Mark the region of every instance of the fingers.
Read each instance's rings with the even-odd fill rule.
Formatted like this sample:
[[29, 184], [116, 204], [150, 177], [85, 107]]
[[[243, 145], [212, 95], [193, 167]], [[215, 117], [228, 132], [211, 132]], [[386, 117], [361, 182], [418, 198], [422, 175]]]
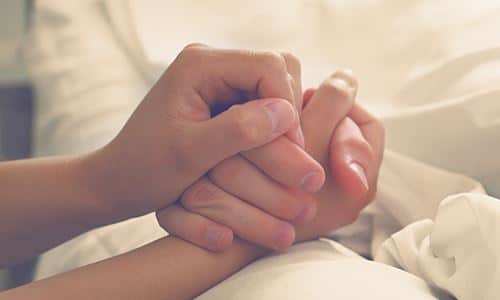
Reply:
[[311, 97], [308, 104], [303, 110], [301, 123], [303, 128], [306, 141], [306, 150], [317, 160], [326, 165], [331, 137], [335, 129], [351, 110], [353, 105], [357, 89], [357, 85], [354, 79], [349, 73], [341, 72], [337, 72], [322, 83], [315, 93]]
[[[212, 107], [217, 103], [231, 104], [236, 96], [234, 91], [250, 93], [257, 91], [257, 97], [275, 97], [286, 99], [292, 103], [296, 109], [294, 112], [301, 111], [302, 102], [301, 91], [301, 72], [299, 60], [290, 53], [256, 52], [237, 50], [219, 50], [197, 45], [187, 47], [179, 57], [177, 64], [186, 64], [196, 60], [196, 74], [190, 73], [190, 81], [196, 80], [191, 76], [200, 76], [202, 84], [196, 87], [201, 98]], [[205, 169], [212, 167], [221, 159], [235, 153], [250, 149], [247, 157], [263, 171], [282, 184], [292, 187], [304, 188], [307, 192], [314, 192], [321, 188], [324, 181], [324, 171], [320, 165], [312, 159], [308, 153], [299, 149], [304, 146], [304, 139], [298, 116], [286, 132], [286, 136], [299, 147], [283, 142], [257, 147], [270, 140], [262, 137], [262, 128], [266, 128], [266, 122], [257, 123], [247, 122], [250, 118], [239, 113], [233, 107], [227, 111], [204, 123], [219, 123], [213, 127], [209, 126], [204, 127], [194, 140], [198, 140], [210, 147], [200, 158], [206, 160], [208, 164], [202, 164]], [[224, 149], [211, 150], [215, 148], [217, 144], [224, 145]], [[232, 121], [226, 122], [224, 116], [228, 114]], [[191, 137], [186, 143], [194, 144]], [[279, 160], [286, 164], [278, 164]], [[219, 129], [224, 126], [228, 129]], [[218, 128], [215, 134], [214, 127]], [[247, 138], [251, 136], [260, 138]]]
[[352, 120], [358, 125], [364, 137], [372, 147], [373, 151], [379, 167], [382, 162], [383, 155], [385, 142], [385, 129], [382, 121], [373, 115], [361, 106], [356, 104], [351, 111], [349, 115]]
[[304, 109], [307, 105], [312, 97], [316, 91], [316, 89], [312, 88], [310, 88], [306, 90], [303, 95], [303, 102], [302, 109]]
[[[384, 144], [384, 129], [381, 122], [359, 105], [353, 104], [349, 113], [345, 116], [345, 110], [334, 118], [338, 121], [339, 115], [342, 120], [338, 122], [330, 142], [328, 155], [329, 159], [330, 170], [337, 183], [347, 196], [352, 200], [366, 199], [370, 200], [375, 192], [376, 188], [377, 177], [383, 154]], [[325, 99], [314, 89], [308, 89], [304, 94], [304, 102], [305, 109], [310, 109], [309, 105], [326, 105]], [[351, 71], [341, 71], [335, 73], [331, 78], [341, 78], [349, 85], [357, 88], [357, 84]], [[361, 202], [360, 206], [364, 207], [367, 203]], [[317, 100], [325, 102], [323, 103], [316, 103]]]
[[291, 102], [293, 98], [293, 92], [291, 88], [285, 59], [279, 52], [262, 52], [247, 50], [217, 49], [198, 44], [192, 44], [184, 48], [173, 64], [177, 68], [189, 78], [188, 83], [196, 82], [195, 88], [210, 107], [216, 102], [233, 102], [233, 91], [256, 92], [261, 97], [273, 97], [286, 99]]
[[[355, 105], [349, 115], [352, 120], [358, 127], [366, 143], [362, 143], [355, 148], [356, 149], [349, 150], [350, 156], [359, 161], [361, 166], [363, 167], [367, 176], [369, 189], [367, 196], [364, 198], [368, 201], [365, 205], [373, 199], [377, 190], [377, 184], [380, 167], [381, 166], [384, 154], [385, 132], [384, 126], [382, 122], [362, 107], [359, 105]], [[347, 152], [339, 149], [338, 153]], [[366, 146], [367, 143], [369, 147]]]
[[285, 61], [287, 69], [289, 75], [289, 79], [293, 94], [293, 98], [296, 109], [300, 113], [302, 105], [302, 88], [301, 71], [301, 67], [299, 59], [291, 53], [283, 52], [281, 54]]
[[316, 204], [314, 199], [308, 194], [295, 190], [284, 187], [268, 177], [253, 165], [241, 156], [234, 156], [222, 162], [209, 172], [208, 176], [212, 182], [225, 191], [274, 216], [285, 220], [297, 222], [306, 222], [314, 218], [316, 208]]
[[[300, 116], [302, 109], [302, 88], [301, 71], [301, 67], [300, 62], [297, 57], [290, 53], [286, 52], [282, 52], [281, 54], [285, 61], [287, 67], [287, 71], [289, 75], [289, 81], [293, 94], [293, 102], [297, 112]], [[290, 139], [299, 145], [304, 149], [304, 138], [300, 123], [298, 123], [296, 128], [293, 128], [287, 135]]]
[[250, 161], [264, 173], [278, 182], [285, 186], [300, 189], [305, 192], [312, 193], [316, 192], [323, 186], [325, 179], [325, 172], [321, 165], [308, 154], [305, 150], [290, 142], [287, 138], [279, 137], [270, 143], [249, 151], [242, 152], [242, 155]]
[[287, 101], [278, 99], [261, 99], [242, 104], [233, 106], [228, 110], [209, 120], [201, 123], [195, 123], [189, 127], [190, 132], [183, 135], [189, 138], [179, 139], [175, 148], [182, 149], [182, 153], [177, 153], [179, 160], [187, 163], [191, 173], [203, 174], [222, 160], [243, 151], [263, 145], [284, 134], [298, 122], [294, 109]]
[[[325, 177], [324, 171], [320, 164], [313, 159], [307, 152], [291, 143], [286, 139], [280, 137], [272, 142], [263, 146], [242, 153], [244, 156], [266, 174], [278, 182], [286, 186], [301, 189], [306, 192], [313, 193], [317, 191], [322, 187]], [[297, 58], [290, 54], [284, 53], [282, 54], [287, 64], [287, 69], [290, 75], [293, 88], [296, 107], [299, 112], [302, 111], [302, 100], [301, 71], [300, 64]], [[296, 139], [304, 140], [303, 133], [301, 128], [297, 128], [295, 132], [299, 135]]]
[[379, 170], [383, 158], [384, 142], [384, 127], [381, 121], [371, 114], [360, 105], [355, 104], [349, 114], [349, 117], [342, 122], [333, 136], [330, 149], [330, 161], [345, 192], [354, 197], [359, 198], [364, 194], [360, 191], [370, 192], [370, 196], [375, 193]]
[[[194, 89], [197, 93], [199, 98], [211, 108], [218, 106], [226, 106], [241, 103], [240, 93], [254, 95], [258, 98], [278, 98], [287, 99], [295, 108], [300, 108], [301, 96], [296, 100], [295, 95], [300, 90], [300, 62], [296, 57], [288, 53], [283, 53], [268, 51], [235, 50], [215, 49], [199, 44], [192, 44], [184, 48], [170, 68], [176, 68], [179, 75], [174, 85], [194, 85]], [[303, 136], [300, 129], [300, 122], [287, 135], [292, 141], [303, 147]]]
[[341, 122], [337, 128], [332, 138], [330, 148], [330, 170], [342, 190], [344, 195], [348, 201], [344, 202], [347, 209], [353, 211], [360, 211], [372, 201], [377, 190], [377, 184], [379, 171], [383, 156], [384, 142], [384, 129], [382, 123], [360, 106], [355, 104], [348, 117]]
[[347, 195], [352, 199], [361, 199], [366, 196], [371, 187], [375, 185], [378, 168], [372, 147], [364, 137], [358, 125], [350, 118], [346, 116], [337, 127], [331, 140], [330, 149], [330, 168], [334, 178], [336, 178], [337, 183]]
[[186, 191], [181, 198], [181, 202], [184, 207], [191, 212], [205, 217], [216, 222], [232, 228], [233, 232], [241, 238], [257, 244], [276, 250], [284, 250], [292, 244], [295, 238], [295, 234], [294, 227], [290, 224], [267, 214], [255, 207], [250, 205], [230, 194], [225, 192], [205, 178], [198, 181]]
[[[356, 81], [350, 72], [339, 71], [323, 82], [316, 92], [310, 91], [305, 98], [309, 103], [304, 109], [301, 122], [306, 138], [306, 150], [314, 159], [300, 157], [300, 149], [289, 147], [284, 140], [279, 138], [267, 145], [243, 153], [244, 156], [272, 178], [285, 185], [299, 188], [308, 192], [315, 192], [321, 188], [325, 179], [325, 174], [316, 160], [326, 165], [330, 143], [330, 139], [335, 129], [351, 110], [357, 90], [357, 85]], [[286, 166], [286, 172], [283, 172], [283, 166]]]
[[159, 225], [172, 235], [174, 235], [208, 250], [215, 251], [221, 251], [227, 248], [232, 244], [233, 234], [230, 229], [222, 225], [216, 223], [204, 217], [188, 211], [177, 203], [157, 212], [156, 215]]
[[[337, 126], [331, 140], [329, 149], [329, 156], [330, 170], [339, 185], [346, 195], [351, 199], [365, 199], [370, 200], [376, 189], [377, 177], [383, 154], [384, 144], [384, 129], [381, 122], [359, 105], [354, 104], [349, 113]], [[304, 94], [304, 99], [305, 105], [312, 103], [312, 99], [321, 100], [314, 89], [308, 89]], [[352, 72], [348, 71], [335, 74], [346, 80], [350, 85], [357, 86], [356, 82], [352, 76]], [[360, 203], [364, 206], [368, 203]]]

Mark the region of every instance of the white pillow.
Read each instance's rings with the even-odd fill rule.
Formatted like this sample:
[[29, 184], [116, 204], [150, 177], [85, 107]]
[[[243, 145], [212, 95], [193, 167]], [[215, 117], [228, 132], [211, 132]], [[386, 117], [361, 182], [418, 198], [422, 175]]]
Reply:
[[245, 268], [197, 298], [199, 300], [213, 300], [217, 299], [234, 300], [259, 300], [263, 299], [284, 300], [302, 300], [306, 299], [325, 300], [330, 299], [369, 300], [423, 300], [438, 299], [430, 288], [424, 281], [417, 277], [395, 268], [365, 260], [336, 242], [322, 240], [296, 245], [285, 254], [262, 259]]

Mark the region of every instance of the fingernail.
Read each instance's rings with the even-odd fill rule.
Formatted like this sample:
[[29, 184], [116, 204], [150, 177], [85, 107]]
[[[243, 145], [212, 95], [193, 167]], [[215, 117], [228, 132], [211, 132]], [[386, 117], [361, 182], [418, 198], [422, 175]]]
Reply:
[[341, 78], [335, 77], [331, 79], [331, 84], [335, 86], [340, 89], [347, 90], [351, 90], [352, 88], [352, 87], [349, 83], [349, 82]]
[[285, 132], [290, 127], [294, 120], [295, 116], [290, 104], [284, 101], [278, 101], [265, 105], [264, 109], [270, 120], [272, 125], [272, 130], [273, 134]]
[[366, 189], [367, 190], [369, 190], [369, 187], [367, 177], [364, 168], [359, 164], [355, 162], [354, 162], [349, 165], [349, 166], [351, 169], [358, 177]]
[[286, 249], [294, 242], [295, 238], [295, 232], [292, 226], [286, 223], [283, 223], [277, 228], [274, 239], [275, 250], [284, 250]]
[[304, 176], [300, 184], [301, 188], [305, 191], [311, 193], [317, 192], [321, 187], [323, 183], [322, 180], [321, 174], [317, 172], [313, 171]]

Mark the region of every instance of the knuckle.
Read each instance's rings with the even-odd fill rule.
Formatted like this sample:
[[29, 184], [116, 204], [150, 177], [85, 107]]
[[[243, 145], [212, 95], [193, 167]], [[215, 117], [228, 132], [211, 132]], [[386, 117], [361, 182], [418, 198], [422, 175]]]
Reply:
[[234, 138], [242, 142], [247, 145], [253, 145], [259, 142], [262, 138], [262, 131], [258, 123], [254, 121], [252, 114], [237, 104], [229, 109], [232, 115], [232, 125], [234, 132]]
[[[175, 170], [180, 175], [187, 175], [195, 170], [199, 169], [195, 159], [193, 159], [195, 153], [191, 143], [188, 139], [183, 138], [179, 136], [180, 137], [175, 137], [170, 140], [171, 145], [173, 145], [168, 148], [168, 152], [171, 158], [171, 168]], [[154, 161], [162, 161], [164, 153], [157, 154], [161, 157]]]
[[177, 62], [195, 62], [199, 61], [204, 54], [205, 52], [204, 47], [200, 46], [202, 45], [198, 43], [191, 43], [184, 47], [178, 55], [176, 59]]
[[182, 205], [189, 210], [194, 210], [194, 211], [205, 208], [214, 206], [217, 199], [218, 193], [218, 189], [214, 185], [207, 181], [200, 181], [196, 183], [183, 193], [181, 200]]
[[331, 79], [326, 81], [322, 83], [319, 89], [320, 89], [326, 94], [330, 97], [340, 100], [348, 102], [349, 101], [353, 102], [353, 96], [352, 92], [349, 87], [342, 84], [337, 80], [333, 78]]
[[195, 49], [202, 48], [206, 48], [207, 46], [205, 44], [197, 42], [193, 42], [188, 44], [183, 48], [183, 50], [197, 48]]
[[331, 75], [331, 78], [336, 78], [341, 79], [345, 81], [352, 87], [355, 89], [359, 88], [358, 87], [358, 82], [357, 77], [353, 74], [352, 70], [348, 69], [340, 69], [336, 71]]
[[259, 56], [262, 63], [266, 66], [275, 70], [287, 72], [287, 64], [284, 57], [278, 52], [274, 51], [264, 51], [266, 52], [262, 52]]
[[279, 217], [283, 219], [291, 221], [297, 217], [297, 212], [299, 209], [299, 202], [292, 198], [292, 197], [288, 195], [286, 196], [282, 196], [277, 198], [277, 201], [275, 205], [275, 210], [274, 214]]
[[206, 237], [210, 227], [210, 223], [205, 220], [201, 222], [191, 223], [185, 223], [181, 226], [189, 227], [189, 230], [181, 230], [178, 232], [172, 233], [178, 236], [199, 246], [210, 249], [211, 244]]
[[205, 240], [210, 227], [208, 223], [204, 222], [205, 223], [201, 224], [195, 228], [194, 229], [194, 235], [198, 241], [202, 243]]
[[301, 67], [301, 64], [299, 59], [297, 56], [290, 52], [288, 52], [284, 51], [286, 52], [281, 52], [281, 55], [285, 60], [288, 66], [300, 71]]
[[240, 166], [238, 162], [235, 158], [230, 158], [225, 160], [220, 163], [208, 173], [209, 178], [221, 186], [225, 185], [241, 176], [241, 170]]

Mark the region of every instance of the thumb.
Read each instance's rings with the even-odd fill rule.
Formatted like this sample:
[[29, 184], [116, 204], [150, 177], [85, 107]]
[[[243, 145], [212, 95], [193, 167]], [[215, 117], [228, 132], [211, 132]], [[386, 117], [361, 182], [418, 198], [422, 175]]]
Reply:
[[359, 127], [351, 118], [346, 117], [338, 126], [331, 140], [329, 157], [331, 170], [338, 183], [346, 194], [355, 199], [362, 199], [368, 192], [376, 177], [377, 169], [375, 164], [376, 160], [371, 147], [364, 137]]
[[357, 87], [355, 84], [351, 84], [350, 78], [346, 79], [347, 75], [337, 72], [323, 82], [314, 94], [310, 98], [301, 115], [301, 120], [306, 142], [306, 150], [314, 158], [325, 166], [328, 164], [328, 151], [331, 137], [336, 128], [348, 114], [353, 105]]
[[284, 99], [272, 98], [249, 101], [246, 103], [232, 106], [226, 111], [206, 121], [194, 124], [190, 133], [186, 138], [190, 139], [188, 151], [193, 151], [192, 155], [187, 156], [193, 158], [190, 165], [196, 168], [200, 175], [207, 171], [223, 160], [240, 152], [261, 146], [284, 134], [298, 124], [299, 120], [296, 112], [292, 105]]

